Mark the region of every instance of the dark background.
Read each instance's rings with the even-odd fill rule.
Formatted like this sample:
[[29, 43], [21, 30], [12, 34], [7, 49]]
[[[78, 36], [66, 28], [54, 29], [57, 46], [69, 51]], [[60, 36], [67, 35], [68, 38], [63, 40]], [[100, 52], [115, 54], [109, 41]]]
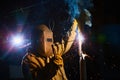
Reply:
[[[92, 15], [92, 21], [93, 25], [91, 29], [91, 36], [89, 36], [91, 43], [90, 41], [90, 45], [86, 48], [88, 54], [92, 57], [93, 61], [89, 59], [86, 60], [87, 62], [88, 80], [120, 80], [120, 51], [119, 53], [120, 47], [119, 48], [120, 42], [120, 19], [119, 5], [120, 5], [117, 1], [117, 0], [112, 1], [110, 0], [93, 0], [93, 3], [94, 5], [90, 11]], [[9, 0], [2, 0], [4, 1], [0, 1], [0, 28], [1, 34], [6, 36], [7, 35], [9, 31], [13, 31], [16, 30], [15, 24], [13, 23], [16, 23], [15, 18], [12, 17], [15, 16], [17, 12], [21, 12], [24, 13], [24, 7], [29, 8], [33, 6], [39, 2], [38, 0], [24, 0], [26, 1], [18, 0], [13, 0], [15, 1]], [[5, 41], [4, 40], [4, 36], [2, 36], [3, 37], [0, 37], [1, 41], [0, 48], [1, 48], [0, 59], [0, 74], [1, 80], [9, 80], [10, 78], [9, 79], [10, 74], [9, 65], [15, 65], [20, 66], [20, 62], [22, 58], [22, 57], [25, 53], [24, 54], [25, 49], [21, 50], [18, 50], [13, 52], [9, 52], [5, 51], [7, 49], [2, 47], [4, 46], [1, 42]], [[73, 73], [74, 73], [76, 69], [72, 68], [73, 67], [78, 68], [74, 61], [68, 64], [69, 65], [73, 66], [69, 68], [72, 71], [70, 72], [69, 71], [66, 73], [70, 73], [72, 74], [71, 75], [75, 75], [71, 73]], [[77, 73], [79, 73], [77, 70], [76, 72], [76, 76], [78, 76]], [[26, 12], [22, 15], [26, 15], [27, 10]], [[71, 59], [67, 57], [68, 60], [72, 60]], [[15, 80], [18, 80], [23, 78], [19, 78]], [[27, 31], [27, 28], [25, 28], [25, 31]], [[10, 27], [5, 27], [6, 25]], [[26, 19], [25, 17], [22, 18]], [[90, 46], [91, 44], [92, 46], [92, 47]], [[72, 55], [71, 53], [70, 56]], [[75, 58], [77, 57], [72, 57]], [[68, 76], [71, 77], [70, 75]], [[19, 56], [18, 54], [19, 52]]]

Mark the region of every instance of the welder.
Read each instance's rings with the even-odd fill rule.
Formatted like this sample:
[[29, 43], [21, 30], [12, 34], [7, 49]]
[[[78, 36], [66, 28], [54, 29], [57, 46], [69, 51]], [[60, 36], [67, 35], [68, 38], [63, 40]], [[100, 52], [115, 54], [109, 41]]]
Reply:
[[69, 31], [68, 32], [67, 38], [63, 39], [61, 39], [61, 42], [54, 42], [53, 34], [53, 30], [52, 32], [47, 25], [43, 24], [39, 25], [33, 29], [32, 33], [31, 34], [31, 45], [29, 49], [28, 49], [26, 54], [23, 58], [22, 63], [22, 69], [23, 75], [25, 79], [26, 80], [67, 80], [66, 74], [65, 73], [63, 60], [62, 55], [66, 53], [71, 47], [75, 39], [77, 26], [77, 21], [75, 20], [73, 20], [73, 22]]

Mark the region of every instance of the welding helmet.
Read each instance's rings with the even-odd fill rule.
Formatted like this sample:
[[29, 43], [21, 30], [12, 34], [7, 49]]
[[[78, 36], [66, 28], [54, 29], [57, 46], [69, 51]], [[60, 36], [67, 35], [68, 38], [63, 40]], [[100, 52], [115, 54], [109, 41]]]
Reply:
[[45, 25], [40, 25], [35, 28], [33, 30], [31, 38], [31, 44], [34, 49], [35, 51], [36, 49], [36, 52], [45, 57], [49, 57], [52, 56], [52, 51], [53, 37], [53, 32]]

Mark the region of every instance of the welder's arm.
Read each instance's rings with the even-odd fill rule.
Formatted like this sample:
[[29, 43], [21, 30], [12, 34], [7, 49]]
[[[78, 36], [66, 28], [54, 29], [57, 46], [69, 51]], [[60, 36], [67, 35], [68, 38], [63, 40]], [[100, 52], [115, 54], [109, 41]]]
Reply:
[[73, 24], [71, 27], [71, 31], [69, 32], [67, 40], [64, 41], [65, 49], [63, 54], [65, 54], [71, 47], [75, 39], [76, 35], [76, 31], [78, 24], [76, 20], [77, 19], [74, 19]]

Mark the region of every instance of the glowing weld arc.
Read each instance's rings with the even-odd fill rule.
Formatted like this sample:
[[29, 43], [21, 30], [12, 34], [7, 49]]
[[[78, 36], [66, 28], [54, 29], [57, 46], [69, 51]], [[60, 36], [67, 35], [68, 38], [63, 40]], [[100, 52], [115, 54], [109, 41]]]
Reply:
[[89, 56], [87, 54], [83, 53], [82, 48], [82, 44], [84, 41], [85, 40], [81, 32], [80, 33], [80, 29], [78, 29], [78, 37], [79, 49], [79, 56], [83, 58], [84, 60], [86, 56]]

